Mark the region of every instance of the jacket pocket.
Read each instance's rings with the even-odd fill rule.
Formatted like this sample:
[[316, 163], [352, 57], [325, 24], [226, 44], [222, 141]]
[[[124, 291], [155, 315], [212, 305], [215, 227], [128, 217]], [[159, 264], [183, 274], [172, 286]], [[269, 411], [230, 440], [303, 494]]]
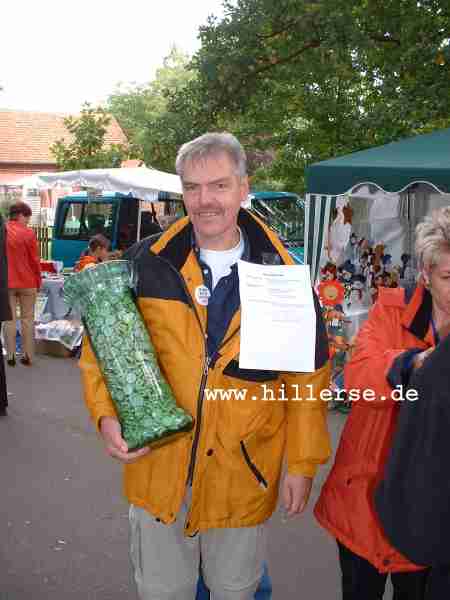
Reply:
[[278, 379], [279, 373], [274, 371], [251, 369], [240, 369], [238, 361], [233, 359], [228, 363], [223, 372], [224, 375], [246, 381], [258, 382], [273, 381]]
[[248, 467], [257, 481], [260, 486], [265, 490], [267, 490], [268, 486], [267, 480], [265, 478], [254, 462], [252, 460], [249, 454], [244, 441], [241, 440], [240, 443], [241, 452], [246, 463]]

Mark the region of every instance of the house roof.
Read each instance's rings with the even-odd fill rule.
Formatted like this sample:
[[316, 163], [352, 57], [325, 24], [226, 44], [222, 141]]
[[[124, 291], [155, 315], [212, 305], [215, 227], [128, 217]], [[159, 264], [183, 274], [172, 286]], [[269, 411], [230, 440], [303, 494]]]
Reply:
[[[0, 110], [0, 163], [54, 164], [56, 160], [50, 151], [50, 146], [58, 140], [63, 138], [69, 143], [72, 139], [64, 124], [64, 120], [69, 114], [5, 110]], [[105, 138], [106, 144], [123, 144], [127, 142], [126, 136], [115, 119], [112, 116]]]

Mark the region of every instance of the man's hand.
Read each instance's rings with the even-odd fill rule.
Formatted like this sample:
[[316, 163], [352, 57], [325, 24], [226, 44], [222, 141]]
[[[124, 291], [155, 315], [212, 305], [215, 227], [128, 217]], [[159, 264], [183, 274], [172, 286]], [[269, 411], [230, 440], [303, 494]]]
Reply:
[[412, 362], [413, 370], [416, 370], [422, 367], [425, 360], [433, 351], [435, 347], [430, 347], [430, 348], [415, 355]]
[[293, 475], [287, 474], [284, 479], [282, 486], [282, 498], [284, 507], [288, 517], [290, 517], [302, 513], [306, 506], [309, 498], [312, 486], [312, 478], [306, 477], [302, 475]]
[[105, 443], [108, 454], [113, 457], [124, 463], [130, 463], [134, 462], [149, 452], [150, 448], [146, 447], [132, 452], [128, 452], [128, 447], [125, 441], [122, 437], [120, 423], [116, 418], [110, 417], [102, 417], [100, 424], [100, 432]]

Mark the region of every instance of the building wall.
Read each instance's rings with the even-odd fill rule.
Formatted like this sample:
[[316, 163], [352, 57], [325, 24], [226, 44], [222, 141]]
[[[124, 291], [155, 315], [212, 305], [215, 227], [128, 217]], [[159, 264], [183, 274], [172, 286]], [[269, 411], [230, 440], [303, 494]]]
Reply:
[[7, 181], [9, 176], [13, 179], [17, 178], [17, 176], [23, 177], [41, 172], [56, 172], [57, 168], [55, 163], [0, 163], [0, 180]]
[[[6, 190], [15, 190], [17, 198], [29, 204], [32, 210], [31, 225], [49, 224], [53, 224], [54, 212], [54, 205], [57, 198], [53, 199], [53, 195], [50, 190], [44, 195], [44, 202], [42, 202], [42, 193], [25, 187], [21, 188], [10, 188], [0, 187], [0, 192], [3, 191], [3, 196]], [[4, 183], [13, 183], [25, 177], [41, 172], [55, 172], [57, 169], [55, 163], [0, 163], [0, 186]]]

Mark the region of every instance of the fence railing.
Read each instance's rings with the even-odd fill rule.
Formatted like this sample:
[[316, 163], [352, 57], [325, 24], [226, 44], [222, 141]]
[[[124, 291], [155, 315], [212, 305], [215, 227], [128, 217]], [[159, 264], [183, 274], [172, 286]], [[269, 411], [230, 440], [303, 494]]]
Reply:
[[40, 256], [42, 260], [49, 260], [51, 257], [51, 246], [53, 230], [53, 227], [49, 226], [33, 226], [33, 229], [36, 235], [38, 243], [39, 248]]

